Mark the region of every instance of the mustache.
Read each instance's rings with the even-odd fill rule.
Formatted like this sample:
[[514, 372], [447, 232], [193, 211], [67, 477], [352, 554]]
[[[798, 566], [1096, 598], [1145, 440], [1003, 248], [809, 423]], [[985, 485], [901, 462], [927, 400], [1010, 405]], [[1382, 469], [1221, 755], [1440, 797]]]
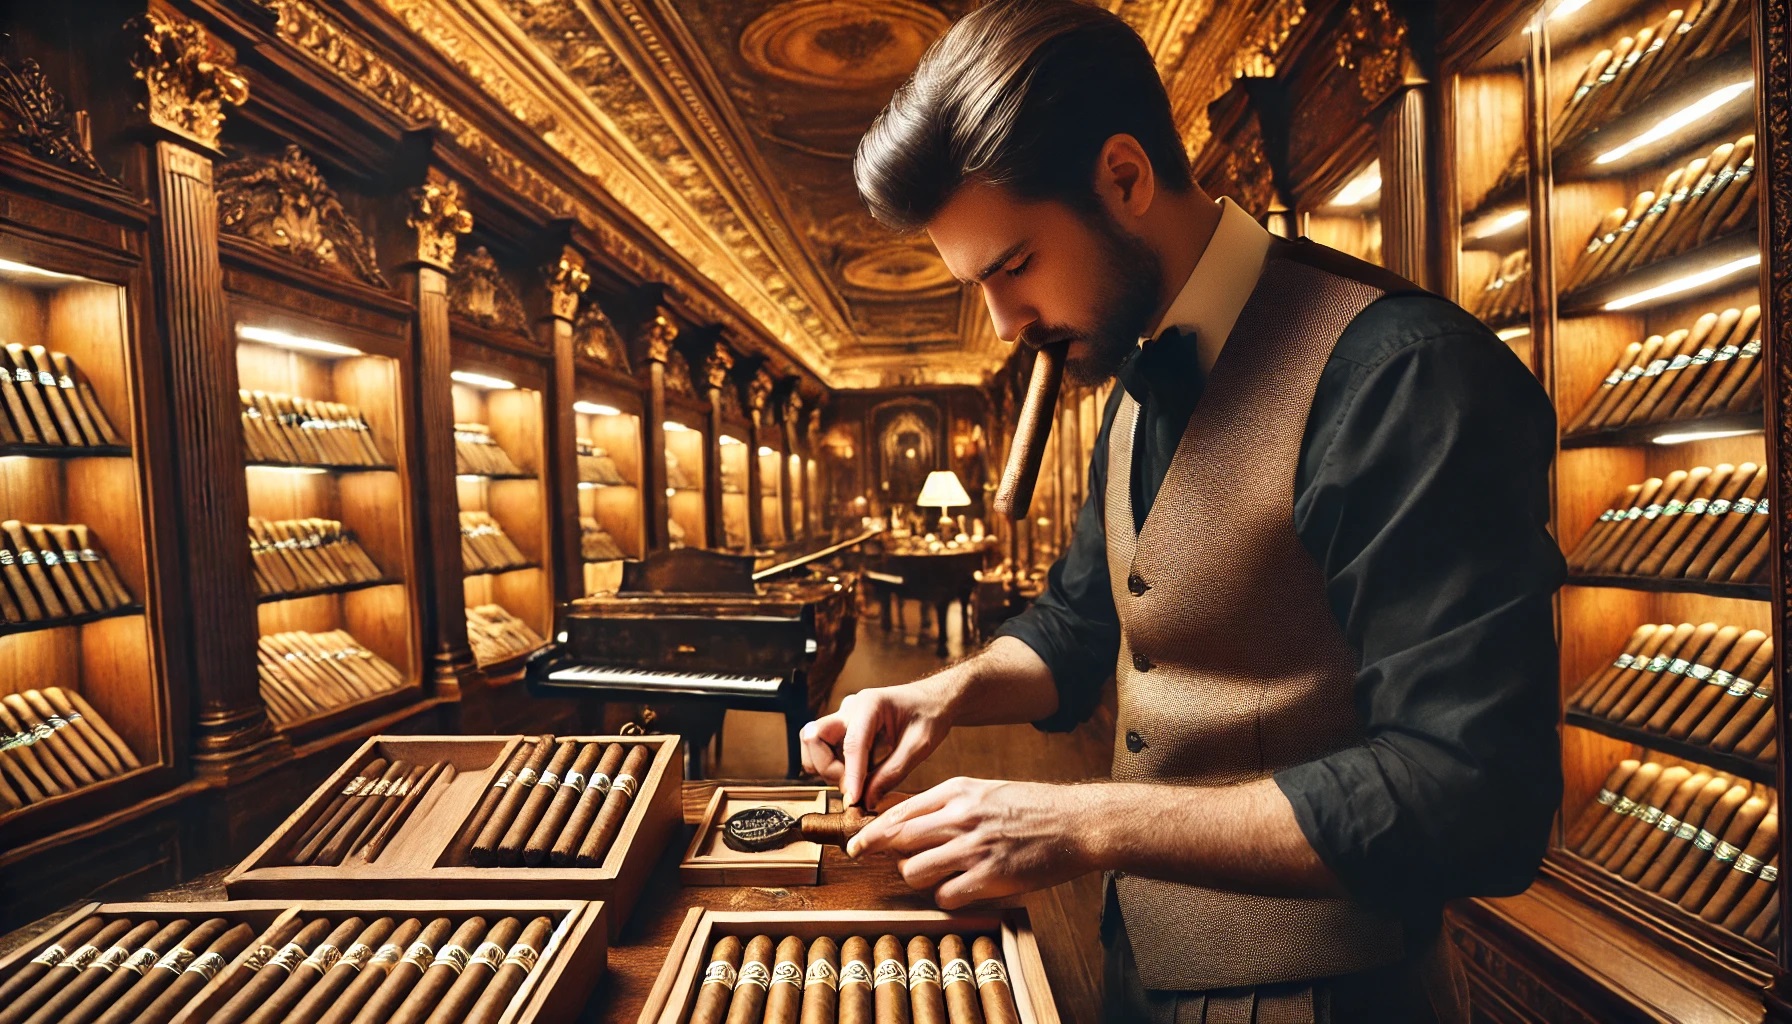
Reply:
[[1030, 351], [1036, 352], [1043, 348], [1060, 344], [1067, 344], [1082, 337], [1082, 333], [1063, 327], [1026, 328], [1016, 337], [1016, 344]]

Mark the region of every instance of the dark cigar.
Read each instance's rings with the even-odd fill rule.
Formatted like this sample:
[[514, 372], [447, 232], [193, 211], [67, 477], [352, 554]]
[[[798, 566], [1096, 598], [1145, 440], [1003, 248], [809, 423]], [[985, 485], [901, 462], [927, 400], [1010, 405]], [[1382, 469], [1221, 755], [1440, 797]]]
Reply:
[[286, 1014], [330, 972], [341, 958], [343, 949], [364, 929], [361, 918], [351, 916], [341, 922], [294, 967], [280, 986], [257, 1006], [248, 1018], [248, 1024], [274, 1024], [287, 1019]]
[[418, 939], [424, 927], [422, 922], [413, 917], [401, 923], [393, 933], [376, 949], [356, 975], [343, 990], [339, 999], [329, 1006], [318, 1024], [348, 1024], [385, 981], [389, 972]]
[[580, 799], [588, 779], [605, 751], [602, 744], [590, 743], [581, 745], [575, 762], [560, 780], [559, 788], [523, 850], [523, 862], [530, 866], [537, 866], [547, 860], [550, 852], [566, 825]]
[[575, 864], [580, 867], [597, 867], [601, 865], [610, 846], [624, 823], [639, 783], [638, 778], [645, 771], [649, 758], [647, 746], [637, 745], [630, 750], [613, 782], [599, 814], [578, 849]]
[[713, 949], [696, 1000], [689, 1024], [723, 1024], [739, 972], [742, 955], [742, 944], [736, 936], [724, 936]]
[[381, 917], [369, 924], [343, 951], [341, 955], [309, 989], [287, 1015], [282, 1024], [314, 1024], [349, 986], [359, 978], [382, 944], [393, 932], [396, 925], [393, 918]]
[[457, 1024], [464, 1020], [470, 1007], [491, 980], [523, 927], [516, 918], [505, 917], [497, 922], [474, 951], [465, 968], [436, 1003], [424, 1024]]
[[995, 510], [1015, 521], [1027, 515], [1055, 415], [1067, 343], [1058, 343], [1037, 348], [1027, 392], [1017, 419], [1015, 437], [994, 500]]
[[178, 941], [125, 992], [112, 1002], [96, 1019], [96, 1024], [126, 1024], [137, 1019], [141, 1013], [158, 999], [214, 941], [230, 929], [228, 922], [221, 918], [213, 918], [205, 921]]
[[[100, 939], [94, 938], [109, 926], [104, 918], [96, 914], [84, 919], [73, 926], [54, 943], [47, 946], [35, 957], [20, 968], [0, 985], [0, 1007], [12, 1008], [18, 996], [30, 989], [54, 968], [69, 961], [72, 954], [82, 952], [91, 940], [96, 948], [91, 955], [97, 956], [100, 948], [109, 944], [117, 935], [108, 935]], [[121, 935], [128, 927], [127, 923], [119, 921], [112, 924], [110, 929]]]
[[1000, 949], [990, 937], [978, 936], [973, 943], [974, 974], [985, 1020], [990, 1024], [1019, 1024], [1020, 1018]]
[[353, 1018], [354, 1024], [386, 1024], [433, 963], [439, 949], [453, 931], [453, 923], [447, 918], [438, 918], [431, 921], [419, 938], [408, 946], [402, 958], [386, 972], [381, 984]]
[[238, 924], [222, 934], [200, 955], [192, 961], [168, 987], [136, 1019], [134, 1024], [167, 1024], [202, 989], [248, 946], [255, 936], [255, 929], [247, 924]]
[[484, 917], [475, 916], [467, 919], [456, 929], [450, 943], [439, 950], [434, 960], [397, 1010], [387, 1019], [390, 1024], [421, 1024], [467, 968], [472, 958], [472, 953], [489, 930]]
[[216, 980], [214, 989], [207, 995], [213, 1003], [227, 1002], [254, 980], [261, 970], [278, 955], [288, 941], [298, 934], [306, 923], [296, 915], [292, 915], [277, 920], [273, 926], [257, 938], [252, 936], [254, 946], [240, 964], [223, 972]]
[[60, 1024], [86, 1024], [131, 989], [158, 960], [192, 929], [191, 923], [185, 919], [177, 919], [164, 926], [134, 951], [78, 1004], [53, 1019]]
[[533, 744], [525, 740], [514, 749], [497, 777], [483, 795], [473, 814], [446, 853], [444, 863], [452, 865], [464, 865], [473, 845], [532, 752]]
[[305, 924], [294, 937], [255, 970], [245, 986], [207, 1024], [236, 1024], [247, 1019], [253, 1013], [288, 980], [294, 969], [304, 962], [310, 950], [325, 939], [332, 929], [331, 921], [320, 919]]
[[503, 837], [497, 849], [497, 863], [504, 866], [515, 866], [521, 863], [524, 849], [557, 793], [563, 776], [568, 772], [577, 753], [578, 743], [564, 740], [558, 744]]
[[873, 979], [875, 1008], [878, 1024], [910, 1024], [912, 1015], [903, 944], [893, 935], [885, 934], [876, 941], [874, 949], [875, 966]]
[[838, 992], [840, 981], [837, 946], [831, 938], [824, 936], [816, 938], [808, 949], [802, 1001], [801, 1024], [836, 1024], [838, 1017]]
[[357, 773], [318, 815], [314, 821], [299, 838], [292, 841], [291, 848], [294, 852], [290, 861], [300, 864], [310, 863], [310, 854], [328, 838], [352, 812], [354, 802], [374, 785], [387, 770], [389, 762], [382, 758], [376, 758]]
[[553, 865], [563, 867], [572, 865], [584, 837], [589, 831], [605, 801], [611, 786], [612, 776], [619, 771], [627, 749], [621, 743], [612, 743], [607, 746], [595, 771], [589, 776], [569, 818], [552, 847], [549, 856]]
[[983, 1024], [981, 1006], [975, 982], [975, 976], [969, 961], [970, 952], [961, 937], [955, 934], [942, 937], [939, 944], [939, 953], [942, 963], [942, 986], [950, 1024]]
[[525, 766], [506, 790], [496, 809], [479, 834], [470, 852], [471, 862], [478, 866], [492, 866], [496, 861], [496, 852], [513, 821], [555, 748], [552, 735], [543, 735], [535, 746]]
[[[98, 952], [90, 952], [84, 948], [46, 976], [16, 1004], [0, 1011], [0, 1024], [15, 1024], [23, 1019], [28, 1024], [50, 1024], [63, 1019], [65, 1014], [83, 1000], [87, 994], [107, 980], [126, 960], [158, 931], [158, 923], [147, 919], [110, 940], [110, 946], [97, 941], [90, 944]], [[100, 934], [106, 935], [115, 931], [112, 925]]]
[[553, 930], [553, 923], [548, 917], [536, 917], [524, 930], [520, 939], [510, 947], [490, 983], [466, 1016], [465, 1024], [496, 1024], [509, 1002], [533, 970], [542, 950], [550, 940]]

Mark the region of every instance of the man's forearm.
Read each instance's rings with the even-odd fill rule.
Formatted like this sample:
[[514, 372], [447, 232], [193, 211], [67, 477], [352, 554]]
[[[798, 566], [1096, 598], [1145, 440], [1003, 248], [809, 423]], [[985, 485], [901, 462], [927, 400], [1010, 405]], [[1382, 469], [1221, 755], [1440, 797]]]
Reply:
[[1025, 724], [1043, 719], [1057, 711], [1058, 693], [1048, 666], [1029, 645], [1012, 637], [999, 637], [977, 654], [916, 683], [931, 688], [942, 703], [947, 719], [955, 725]]

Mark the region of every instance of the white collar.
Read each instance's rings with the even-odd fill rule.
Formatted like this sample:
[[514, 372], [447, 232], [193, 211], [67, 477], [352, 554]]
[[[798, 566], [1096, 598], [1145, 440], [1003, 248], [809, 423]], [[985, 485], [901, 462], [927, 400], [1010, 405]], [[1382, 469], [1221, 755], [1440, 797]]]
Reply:
[[1260, 276], [1273, 236], [1248, 213], [1227, 197], [1218, 201], [1221, 211], [1219, 223], [1191, 274], [1167, 310], [1152, 338], [1170, 326], [1196, 334], [1197, 358], [1204, 372], [1210, 372]]

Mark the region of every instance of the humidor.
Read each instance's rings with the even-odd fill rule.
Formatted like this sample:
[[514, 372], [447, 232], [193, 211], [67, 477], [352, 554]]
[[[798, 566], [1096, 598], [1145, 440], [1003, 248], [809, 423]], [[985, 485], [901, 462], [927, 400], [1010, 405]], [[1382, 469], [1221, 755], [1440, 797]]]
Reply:
[[[683, 760], [677, 736], [555, 736], [556, 741], [619, 743], [644, 747], [649, 753], [621, 825], [598, 867], [478, 866], [454, 856], [456, 840], [473, 825], [480, 802], [526, 738], [522, 736], [376, 736], [369, 739], [260, 845], [225, 877], [230, 898], [426, 899], [444, 896], [497, 900], [554, 898], [605, 900], [611, 939], [615, 938], [663, 849], [682, 826]], [[446, 785], [430, 787], [371, 862], [356, 852], [337, 865], [292, 864], [295, 843], [326, 816], [335, 797], [375, 758], [425, 765], [444, 760], [457, 772]]]
[[217, 917], [232, 927], [247, 923], [255, 935], [176, 1011], [169, 1024], [205, 1024], [246, 984], [254, 970], [251, 961], [264, 946], [279, 946], [291, 939], [295, 920], [341, 922], [355, 916], [369, 923], [379, 917], [428, 919], [447, 918], [456, 923], [478, 915], [493, 923], [503, 917], [523, 918], [548, 917], [552, 926], [532, 968], [492, 1024], [569, 1024], [577, 1018], [607, 965], [606, 907], [603, 903], [575, 900], [353, 900], [302, 899], [201, 902], [90, 903], [74, 911], [29, 944], [0, 959], [0, 984], [94, 915], [110, 920], [169, 922], [184, 918], [193, 925]]
[[921, 934], [935, 940], [947, 935], [959, 935], [968, 946], [977, 937], [988, 937], [998, 945], [1021, 1024], [1059, 1024], [1060, 1019], [1026, 909], [1017, 907], [976, 912], [849, 910], [725, 912], [694, 907], [687, 913], [637, 1020], [637, 1024], [681, 1024], [690, 1017], [703, 982], [709, 954], [721, 938], [734, 935], [743, 943], [764, 934], [776, 941], [792, 934], [807, 943], [825, 935], [839, 942], [856, 935], [874, 943], [879, 936], [892, 933], [904, 943]]
[[799, 839], [779, 849], [755, 853], [731, 849], [723, 840], [723, 824], [734, 812], [751, 807], [774, 807], [798, 819], [809, 813], [827, 812], [830, 789], [810, 786], [770, 787], [717, 786], [680, 865], [680, 880], [687, 886], [764, 886], [820, 884], [821, 845]]

